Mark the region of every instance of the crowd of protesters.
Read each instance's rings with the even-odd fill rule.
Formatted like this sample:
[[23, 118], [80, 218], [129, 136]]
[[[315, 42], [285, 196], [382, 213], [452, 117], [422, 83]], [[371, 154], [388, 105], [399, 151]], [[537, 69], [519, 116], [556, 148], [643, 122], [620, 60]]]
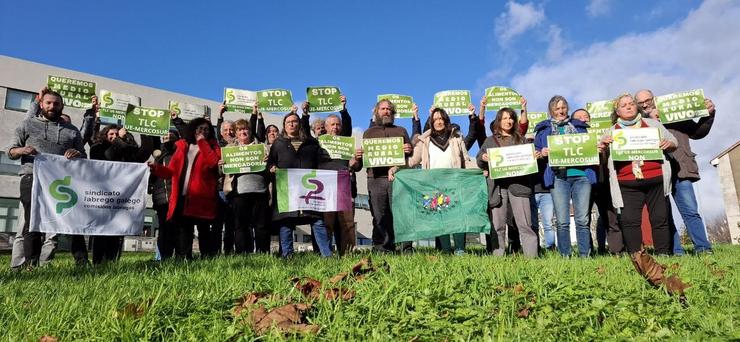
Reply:
[[[387, 98], [376, 102], [369, 127], [364, 131], [363, 138], [402, 137], [406, 166], [366, 167], [374, 252], [413, 250], [412, 243], [395, 244], [391, 193], [395, 173], [401, 168], [481, 168], [487, 180], [490, 231], [486, 239], [487, 250], [498, 257], [519, 248], [526, 257], [535, 257], [546, 249], [556, 250], [563, 256], [571, 256], [571, 214], [574, 220], [577, 256], [585, 257], [598, 253], [633, 253], [643, 248], [641, 228], [643, 209], [646, 205], [656, 255], [684, 254], [673, 219], [669, 195], [673, 197], [697, 253], [712, 253], [692, 185], [700, 178], [690, 139], [701, 139], [709, 133], [716, 113], [712, 100], [705, 100], [710, 115], [697, 120], [661, 124], [651, 90], [641, 90], [634, 95], [624, 94], [615, 98], [612, 125], [598, 143], [600, 165], [576, 167], [558, 167], [549, 165], [547, 136], [584, 133], [589, 129], [590, 115], [584, 108], [571, 112], [566, 98], [554, 95], [547, 104], [549, 119], [529, 125], [526, 99], [522, 98], [520, 111], [505, 107], [497, 111], [486, 134], [485, 121], [486, 98], [481, 99], [479, 116], [470, 103], [468, 133], [464, 134], [444, 109], [433, 107], [422, 130], [417, 105], [413, 105], [412, 134], [395, 124], [396, 106]], [[21, 159], [20, 195], [24, 211], [24, 224], [13, 245], [12, 267], [35, 266], [53, 258], [57, 237], [29, 230], [34, 155], [41, 153], [62, 155], [69, 159], [86, 157], [84, 145], [88, 143], [91, 159], [148, 164], [150, 168], [149, 191], [158, 220], [158, 259], [193, 259], [194, 229], [198, 231], [198, 247], [202, 258], [225, 254], [271, 253], [271, 235], [279, 236], [279, 255], [287, 258], [294, 252], [293, 237], [297, 225], [310, 225], [313, 249], [323, 257], [352, 252], [357, 241], [353, 210], [323, 213], [304, 210], [279, 213], [275, 200], [276, 190], [275, 173], [278, 168], [342, 170], [350, 171], [352, 199], [357, 193], [355, 173], [362, 169], [363, 149], [357, 148], [351, 160], [333, 159], [317, 140], [323, 134], [351, 137], [353, 121], [346, 107], [347, 99], [341, 95], [342, 111], [310, 122], [311, 107], [304, 102], [300, 116], [295, 105], [282, 119], [282, 128], [266, 124], [256, 104], [248, 120], [224, 121], [225, 106], [221, 106], [216, 128], [207, 117], [185, 122], [173, 112], [170, 132], [162, 137], [141, 135], [138, 143], [122, 124], [101, 124], [96, 97], [78, 129], [64, 113], [62, 95], [43, 87], [6, 152], [11, 159]], [[653, 126], [660, 131], [662, 160], [636, 161], [613, 161], [609, 151], [612, 131]], [[540, 172], [531, 175], [494, 179], [488, 177], [488, 148], [533, 143]], [[118, 260], [122, 250], [123, 236], [91, 236], [87, 245], [81, 235], [72, 235], [72, 252], [78, 264], [88, 264], [88, 249], [92, 250], [93, 264]], [[258, 172], [223, 174], [222, 146], [263, 145], [266, 168]], [[443, 252], [465, 254], [465, 233], [436, 237], [435, 245]], [[595, 249], [591, 233], [591, 214], [594, 204], [599, 209]], [[471, 157], [469, 150], [477, 143], [478, 154]], [[526, 134], [529, 126], [534, 126], [534, 134]]]

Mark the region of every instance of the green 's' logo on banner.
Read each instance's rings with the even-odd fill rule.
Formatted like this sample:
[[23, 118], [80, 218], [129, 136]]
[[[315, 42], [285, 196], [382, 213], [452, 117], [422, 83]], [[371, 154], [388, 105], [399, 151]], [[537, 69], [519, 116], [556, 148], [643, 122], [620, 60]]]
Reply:
[[232, 102], [236, 100], [236, 98], [233, 92], [233, 90], [227, 90], [226, 94], [227, 102]]
[[170, 108], [170, 110], [174, 112], [178, 115], [182, 114], [181, 113], [181, 109], [180, 111], [179, 104], [177, 103], [173, 103]]
[[316, 178], [317, 170], [313, 170], [306, 174], [301, 178], [303, 187], [310, 191], [306, 194], [298, 197], [304, 199], [306, 204], [308, 204], [310, 200], [324, 200], [324, 198], [317, 195], [322, 193], [324, 189], [323, 183]]
[[110, 92], [107, 92], [103, 93], [102, 99], [106, 106], [112, 106], [114, 102], [114, 101], [111, 96], [111, 94]]
[[58, 179], [52, 182], [49, 187], [49, 192], [52, 197], [53, 198], [58, 201], [56, 208], [56, 213], [61, 214], [64, 209], [72, 208], [77, 202], [78, 197], [76, 193], [73, 189], [69, 187], [71, 183], [71, 176], [67, 176], [62, 179]]
[[504, 161], [504, 157], [500, 154], [500, 151], [496, 151], [489, 155], [489, 163], [490, 161], [493, 167], [497, 166]]
[[616, 147], [618, 148], [627, 144], [627, 140], [624, 136], [624, 133], [620, 131], [618, 131], [613, 134], [613, 139], [615, 144], [619, 146]]

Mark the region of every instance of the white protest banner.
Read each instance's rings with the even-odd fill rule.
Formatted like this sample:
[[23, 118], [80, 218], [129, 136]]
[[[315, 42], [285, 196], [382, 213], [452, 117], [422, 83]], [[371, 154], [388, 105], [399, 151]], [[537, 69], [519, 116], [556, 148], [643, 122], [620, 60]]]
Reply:
[[663, 160], [663, 153], [660, 147], [660, 133], [658, 128], [644, 127], [645, 128], [621, 129], [613, 130], [612, 135], [613, 141], [610, 147], [611, 156], [614, 161]]
[[115, 124], [122, 125], [125, 121], [126, 113], [129, 105], [140, 106], [142, 101], [139, 97], [131, 95], [123, 94], [101, 89], [100, 92], [99, 113], [101, 124]]
[[209, 113], [207, 105], [199, 105], [169, 100], [168, 107], [171, 112], [175, 112], [179, 118], [186, 122], [192, 121], [193, 119], [206, 117]]
[[232, 112], [252, 113], [254, 105], [257, 103], [257, 91], [244, 90], [232, 88], [225, 88], [224, 93], [224, 99], [227, 111]]
[[39, 232], [84, 235], [109, 235], [113, 236], [132, 235], [139, 235], [143, 229], [149, 173], [149, 167], [143, 163], [132, 163], [79, 159], [69, 160], [62, 156], [45, 154], [35, 156], [31, 200], [30, 230]]
[[345, 170], [336, 171], [330, 170], [298, 169], [277, 169], [276, 174], [276, 182], [278, 210], [282, 213], [300, 210], [310, 210], [324, 212], [344, 211], [352, 208], [349, 171]]

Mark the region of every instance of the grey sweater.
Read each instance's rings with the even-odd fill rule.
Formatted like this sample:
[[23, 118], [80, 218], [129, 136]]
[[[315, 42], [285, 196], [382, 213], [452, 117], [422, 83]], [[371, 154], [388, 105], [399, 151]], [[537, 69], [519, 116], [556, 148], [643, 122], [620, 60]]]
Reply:
[[[86, 157], [81, 135], [78, 129], [71, 124], [62, 123], [48, 120], [42, 116], [25, 118], [20, 126], [16, 128], [15, 135], [11, 144], [6, 150], [6, 152], [10, 158], [10, 149], [18, 147], [32, 146], [40, 153], [63, 155], [66, 150], [71, 149], [75, 149], [80, 152], [82, 159]], [[19, 174], [24, 175], [33, 173], [33, 168], [34, 156], [25, 156], [20, 156], [22, 165]], [[10, 159], [18, 159], [18, 157], [12, 158]]]

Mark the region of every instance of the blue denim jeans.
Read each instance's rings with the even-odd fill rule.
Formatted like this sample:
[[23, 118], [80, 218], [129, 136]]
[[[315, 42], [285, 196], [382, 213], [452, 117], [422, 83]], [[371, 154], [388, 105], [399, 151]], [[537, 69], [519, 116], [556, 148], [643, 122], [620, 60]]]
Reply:
[[541, 215], [542, 215], [542, 221], [544, 241], [543, 248], [550, 248], [555, 246], [555, 233], [552, 222], [554, 217], [554, 211], [552, 197], [550, 193], [534, 193], [534, 201], [532, 209], [532, 215], [533, 227], [535, 227], [535, 231], [539, 231], [539, 221], [538, 208]]
[[561, 255], [566, 256], [571, 256], [570, 222], [570, 203], [572, 199], [577, 241], [579, 256], [584, 257], [589, 256], [591, 245], [589, 201], [590, 203], [591, 184], [586, 176], [572, 176], [567, 178], [556, 177], [554, 181], [554, 186], [551, 190], [551, 194], [557, 221], [557, 246]]
[[279, 231], [279, 238], [280, 242], [281, 256], [284, 257], [290, 256], [294, 252], [293, 243], [293, 233], [297, 225], [290, 223], [279, 222], [280, 226]]
[[328, 232], [326, 225], [323, 219], [318, 219], [312, 226], [312, 233], [314, 237], [319, 248], [320, 253], [322, 257], [328, 257], [332, 256], [332, 238]]
[[[698, 206], [692, 181], [678, 179], [673, 182], [672, 194], [677, 208], [684, 222], [689, 237], [694, 245], [695, 252], [699, 253], [712, 250], [711, 244], [708, 240], [703, 220], [698, 211]], [[685, 253], [680, 243], [680, 235], [677, 229], [674, 230], [674, 254], [680, 255]]]

